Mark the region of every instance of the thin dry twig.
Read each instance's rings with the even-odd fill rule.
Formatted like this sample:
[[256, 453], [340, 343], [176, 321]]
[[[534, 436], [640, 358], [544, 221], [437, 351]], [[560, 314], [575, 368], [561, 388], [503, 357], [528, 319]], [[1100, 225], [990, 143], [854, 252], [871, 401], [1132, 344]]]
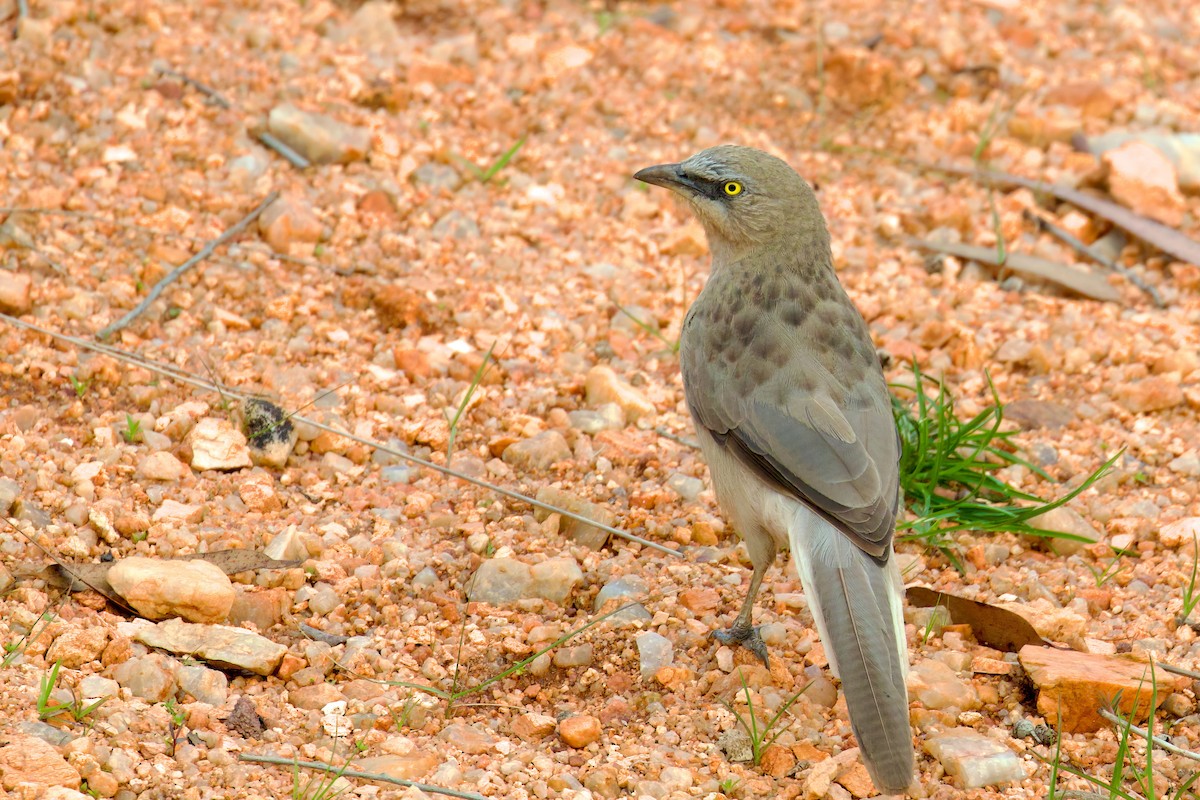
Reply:
[[[340, 436], [408, 462], [472, 484], [501, 495], [591, 526], [608, 533], [676, 557], [682, 557], [678, 551], [628, 532], [599, 522], [582, 515], [515, 491], [507, 489], [439, 464], [424, 460], [403, 451], [299, 415], [293, 415], [290, 419]], [[137, 355], [103, 343], [63, 334], [0, 312], [0, 320], [21, 328], [34, 331], [88, 350], [104, 353], [124, 362], [135, 364], [155, 373], [189, 385], [223, 394], [244, 401], [253, 396]]]
[[1157, 289], [1144, 281], [1141, 277], [1124, 266], [1111, 260], [1067, 231], [1028, 209], [1023, 209], [1025, 218], [1064, 243], [1107, 269], [1119, 273], [1135, 286], [1148, 295], [1157, 307], [1165, 309], [1166, 305]]
[[[1126, 729], [1138, 737], [1144, 739], [1150, 735], [1146, 730], [1131, 724], [1129, 720], [1123, 719], [1105, 708], [1099, 708], [1097, 714], [1121, 729]], [[1200, 753], [1178, 747], [1162, 737], [1156, 735], [1152, 737], [1154, 744], [1169, 752], [1195, 760], [1200, 762]]]
[[114, 333], [126, 327], [139, 316], [159, 297], [166, 287], [176, 280], [185, 272], [209, 256], [219, 247], [238, 234], [261, 215], [279, 196], [279, 191], [273, 191], [253, 210], [238, 222], [202, 248], [200, 252], [177, 267], [152, 287], [144, 300], [119, 319], [104, 328], [97, 334], [97, 338], [103, 340], [108, 338]]
[[483, 796], [476, 793], [439, 787], [395, 777], [380, 773], [372, 773], [349, 769], [322, 762], [299, 761], [277, 756], [241, 753], [238, 760], [250, 762], [272, 764], [293, 767], [291, 766], [337, 774], [344, 777], [350, 777], [408, 787], [414, 787], [424, 792], [469, 800], [488, 800]]
[[1160, 662], [1156, 662], [1156, 667], [1168, 672], [1191, 678], [1194, 680], [1200, 680], [1200, 672]]
[[159, 74], [177, 79], [181, 82], [194, 88], [209, 98], [220, 107], [227, 109], [232, 107], [231, 103], [217, 90], [181, 72], [168, 68], [159, 66], [155, 69]]
[[655, 432], [660, 436], [678, 444], [693, 449], [699, 449], [700, 445], [697, 440], [683, 436], [677, 435], [673, 433], [664, 427], [660, 426], [655, 428]]
[[268, 132], [261, 131], [256, 135], [260, 142], [274, 150], [295, 167], [299, 169], [305, 169], [311, 166], [311, 162], [305, 157], [283, 142]]

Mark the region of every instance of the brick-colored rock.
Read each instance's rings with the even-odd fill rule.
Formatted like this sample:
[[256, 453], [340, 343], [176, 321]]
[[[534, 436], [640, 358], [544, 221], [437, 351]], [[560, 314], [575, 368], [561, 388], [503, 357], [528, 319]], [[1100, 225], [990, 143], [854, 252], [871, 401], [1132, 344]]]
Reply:
[[79, 789], [81, 782], [80, 775], [53, 746], [39, 738], [10, 731], [4, 736], [4, 746], [0, 748], [0, 785], [7, 790], [13, 790], [23, 783], [44, 789], [57, 786]]
[[1098, 80], [1084, 80], [1060, 85], [1050, 89], [1043, 100], [1046, 105], [1060, 104], [1079, 109], [1084, 117], [1105, 120], [1109, 119], [1120, 103], [1119, 98], [1105, 82]]
[[1120, 694], [1120, 712], [1125, 715], [1134, 710], [1139, 720], [1144, 720], [1148, 712], [1153, 684], [1157, 685], [1157, 700], [1159, 705], [1174, 692], [1184, 690], [1189, 682], [1186, 678], [1159, 670], [1152, 675], [1150, 665], [1122, 657], [1067, 651], [1028, 645], [1019, 654], [1021, 664], [1038, 690], [1037, 710], [1046, 720], [1056, 720], [1061, 712], [1062, 730], [1071, 733], [1085, 733], [1100, 730], [1108, 725], [1098, 713], [1098, 709], [1109, 707]]
[[104, 627], [88, 627], [68, 630], [56, 638], [47, 651], [46, 656], [47, 662], [62, 661], [62, 666], [72, 669], [77, 669], [88, 663], [98, 662], [108, 643], [108, 632]]
[[559, 735], [563, 742], [573, 748], [582, 748], [600, 739], [602, 728], [599, 718], [586, 714], [567, 717], [558, 724]]
[[311, 255], [312, 248], [320, 239], [323, 225], [308, 205], [303, 201], [285, 196], [275, 201], [260, 217], [258, 223], [260, 233], [273, 250], [286, 254], [292, 253], [294, 247], [296, 254]]
[[1115, 398], [1120, 404], [1133, 413], [1143, 413], [1164, 410], [1184, 403], [1184, 393], [1178, 381], [1162, 376], [1153, 376], [1137, 381], [1119, 385], [1114, 391]]
[[875, 797], [877, 791], [863, 763], [857, 762], [837, 777], [836, 782], [848, 790], [854, 798], [860, 798]]
[[971, 668], [973, 673], [978, 674], [1006, 676], [1012, 674], [1014, 667], [1012, 663], [998, 659], [983, 657], [977, 657], [972, 661]]
[[278, 510], [282, 507], [282, 502], [275, 491], [275, 482], [272, 476], [262, 472], [254, 472], [244, 477], [238, 487], [239, 496], [251, 511], [260, 512], [266, 512]]
[[720, 603], [720, 595], [716, 590], [708, 587], [696, 587], [687, 589], [679, 594], [679, 603], [696, 615], [714, 612]]
[[796, 765], [796, 758], [790, 749], [777, 744], [772, 744], [764, 750], [759, 766], [765, 774], [778, 778], [783, 778], [790, 774]]
[[11, 314], [19, 315], [29, 312], [32, 307], [31, 291], [32, 287], [32, 276], [27, 273], [8, 270], [0, 270], [0, 311]]
[[1110, 192], [1120, 203], [1141, 214], [1173, 227], [1181, 226], [1187, 204], [1179, 189], [1177, 170], [1168, 157], [1147, 142], [1132, 140], [1104, 153], [1102, 158], [1109, 171], [1108, 182]]
[[353, 769], [360, 771], [387, 775], [393, 778], [412, 781], [421, 779], [439, 765], [442, 760], [437, 754], [426, 751], [415, 750], [405, 754], [391, 754], [369, 757], [355, 760]]
[[300, 670], [307, 666], [306, 660], [299, 656], [287, 652], [282, 658], [276, 670], [276, 674], [280, 679], [285, 681], [289, 680]]
[[433, 372], [427, 355], [422, 351], [410, 348], [397, 347], [392, 350], [395, 366], [411, 380], [428, 378]]
[[694, 681], [695, 675], [689, 668], [676, 665], [670, 665], [659, 668], [654, 674], [654, 680], [665, 688], [672, 690], [677, 690]]
[[516, 718], [510, 725], [512, 733], [525, 741], [535, 741], [543, 739], [553, 733], [557, 725], [555, 718], [548, 715], [537, 713], [526, 713]]

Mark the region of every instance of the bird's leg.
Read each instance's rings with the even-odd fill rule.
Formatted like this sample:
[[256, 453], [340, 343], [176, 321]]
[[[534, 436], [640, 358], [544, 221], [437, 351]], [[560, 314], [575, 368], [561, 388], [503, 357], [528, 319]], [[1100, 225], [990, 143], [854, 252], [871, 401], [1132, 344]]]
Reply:
[[758, 631], [752, 624], [753, 611], [756, 597], [766, 572], [772, 561], [763, 561], [754, 565], [749, 590], [741, 609], [732, 627], [728, 629], [713, 631], [712, 636], [720, 642], [732, 646], [741, 645], [760, 658], [765, 666], [769, 667], [767, 648]]

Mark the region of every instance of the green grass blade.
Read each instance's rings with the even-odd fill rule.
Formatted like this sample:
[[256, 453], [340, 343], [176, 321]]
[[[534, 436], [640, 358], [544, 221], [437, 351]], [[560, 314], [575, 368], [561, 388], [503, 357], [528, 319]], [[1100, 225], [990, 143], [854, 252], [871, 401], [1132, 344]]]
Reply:
[[525, 143], [528, 137], [523, 135], [490, 166], [479, 176], [479, 180], [483, 183], [487, 183], [508, 165]]

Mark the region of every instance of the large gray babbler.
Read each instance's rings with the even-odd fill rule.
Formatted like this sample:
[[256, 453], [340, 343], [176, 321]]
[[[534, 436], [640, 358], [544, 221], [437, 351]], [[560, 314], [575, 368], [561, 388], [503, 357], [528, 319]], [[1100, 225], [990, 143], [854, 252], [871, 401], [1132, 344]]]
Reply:
[[764, 576], [780, 548], [789, 546], [833, 671], [840, 677], [852, 727], [877, 790], [902, 794], [913, 781], [914, 755], [905, 682], [908, 664], [900, 597], [901, 581], [891, 548], [898, 500], [899, 443], [885, 381], [867, 326], [835, 276], [827, 227], [811, 187], [782, 160], [756, 149], [726, 145], [707, 149], [682, 162], [644, 168], [634, 178], [669, 189], [686, 199], [705, 229], [712, 254], [712, 275], [682, 324], [680, 355], [685, 393], [720, 504], [744, 540], [754, 567], [748, 596], [731, 629], [713, 634], [723, 642], [746, 645], [766, 662], [766, 648], [752, 624], [754, 600]]

